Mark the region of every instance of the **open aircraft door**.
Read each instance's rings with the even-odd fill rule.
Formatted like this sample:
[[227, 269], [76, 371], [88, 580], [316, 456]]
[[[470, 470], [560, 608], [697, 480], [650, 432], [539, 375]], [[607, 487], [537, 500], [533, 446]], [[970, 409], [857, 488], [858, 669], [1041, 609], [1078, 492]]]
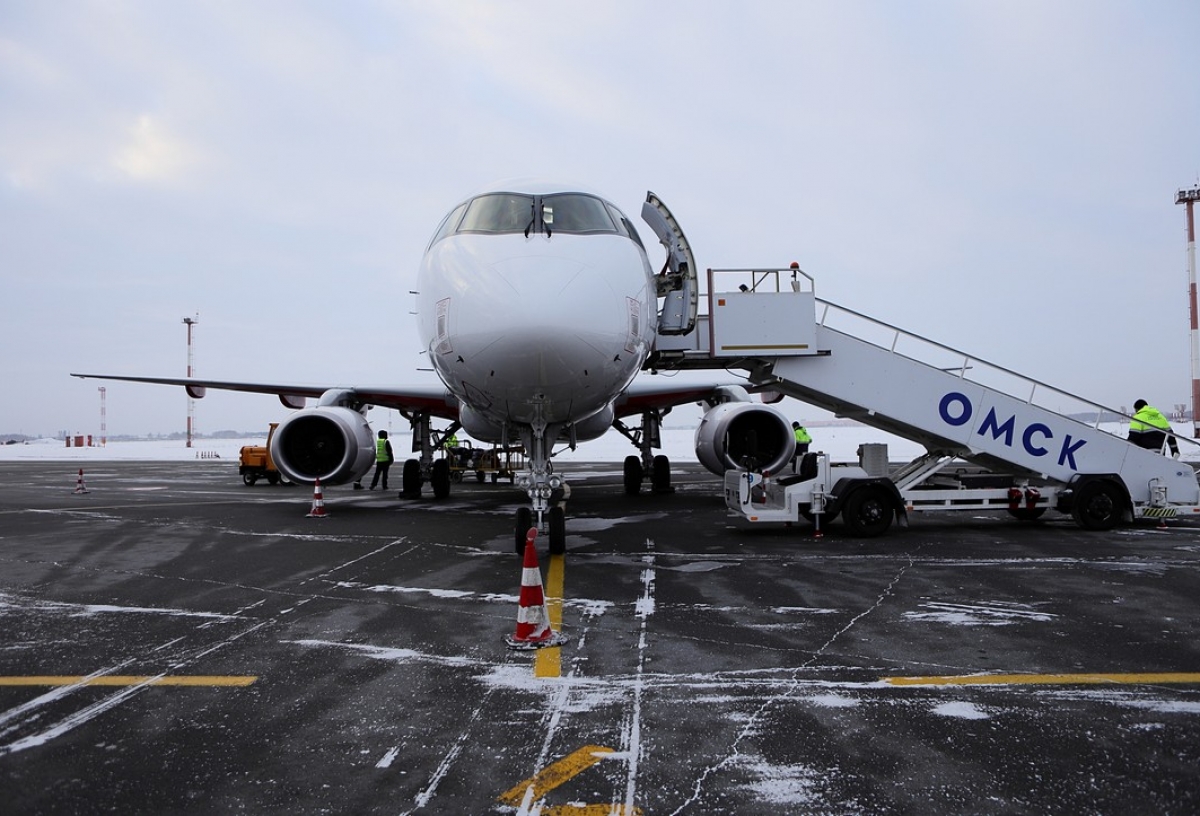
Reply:
[[653, 192], [648, 192], [641, 214], [644, 221], [652, 228], [667, 252], [667, 261], [662, 271], [656, 278], [657, 296], [664, 301], [659, 313], [658, 333], [664, 335], [686, 335], [693, 331], [697, 320], [699, 288], [696, 269], [689, 243], [677, 222], [669, 210]]

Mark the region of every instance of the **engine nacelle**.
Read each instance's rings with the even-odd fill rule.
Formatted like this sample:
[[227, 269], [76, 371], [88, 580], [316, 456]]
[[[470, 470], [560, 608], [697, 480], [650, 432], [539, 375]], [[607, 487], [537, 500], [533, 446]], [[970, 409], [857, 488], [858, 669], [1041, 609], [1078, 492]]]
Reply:
[[462, 403], [459, 408], [459, 421], [464, 431], [472, 438], [479, 441], [500, 443], [504, 443], [502, 425], [486, 417], [468, 405]]
[[610, 404], [595, 414], [585, 419], [576, 421], [572, 430], [577, 441], [589, 441], [600, 437], [612, 428], [615, 415], [614, 407]]
[[743, 467], [775, 473], [790, 464], [796, 445], [794, 433], [789, 420], [778, 410], [758, 403], [744, 402], [727, 402], [716, 406], [705, 413], [696, 431], [695, 442], [697, 458], [709, 471], [722, 476], [726, 470]]
[[375, 461], [375, 440], [369, 425], [361, 413], [349, 408], [333, 406], [319, 406], [297, 411], [280, 424], [271, 440], [271, 454], [278, 469], [292, 482], [312, 484], [318, 477], [322, 484], [340, 484], [354, 481], [370, 470]]

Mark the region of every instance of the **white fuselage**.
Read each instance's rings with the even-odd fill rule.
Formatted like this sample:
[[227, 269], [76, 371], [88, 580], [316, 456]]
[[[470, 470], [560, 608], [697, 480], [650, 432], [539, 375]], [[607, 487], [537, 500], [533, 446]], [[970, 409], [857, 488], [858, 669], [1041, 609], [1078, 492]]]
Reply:
[[[547, 231], [461, 232], [438, 235], [423, 257], [418, 280], [418, 310], [421, 341], [437, 374], [471, 416], [497, 426], [564, 427], [602, 414], [631, 382], [649, 353], [655, 332], [656, 300], [652, 271], [642, 245], [620, 232], [579, 234], [552, 228]], [[467, 426], [468, 432], [477, 435], [480, 429]], [[567, 204], [559, 206], [565, 220]]]

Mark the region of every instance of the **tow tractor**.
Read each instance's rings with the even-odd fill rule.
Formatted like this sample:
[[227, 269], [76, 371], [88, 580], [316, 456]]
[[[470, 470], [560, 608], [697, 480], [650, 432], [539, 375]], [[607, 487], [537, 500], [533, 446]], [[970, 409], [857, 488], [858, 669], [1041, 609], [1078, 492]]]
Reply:
[[244, 446], [240, 449], [239, 464], [239, 471], [246, 486], [253, 486], [259, 478], [264, 478], [272, 485], [276, 485], [283, 479], [282, 475], [275, 465], [270, 452], [270, 444], [279, 423], [270, 423], [267, 441], [264, 446]]

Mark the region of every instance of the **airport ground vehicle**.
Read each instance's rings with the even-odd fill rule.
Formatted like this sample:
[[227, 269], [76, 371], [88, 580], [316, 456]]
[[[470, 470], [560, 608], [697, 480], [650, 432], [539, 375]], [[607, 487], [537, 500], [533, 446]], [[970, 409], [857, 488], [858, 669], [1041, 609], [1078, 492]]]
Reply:
[[267, 442], [264, 446], [243, 446], [240, 451], [239, 460], [239, 471], [246, 486], [252, 486], [261, 478], [265, 478], [270, 485], [277, 485], [283, 478], [280, 472], [276, 467], [270, 452], [270, 446], [272, 438], [279, 423], [270, 423]]
[[517, 471], [524, 469], [525, 463], [524, 450], [523, 446], [507, 446], [475, 447], [470, 440], [465, 440], [456, 447], [446, 451], [446, 457], [449, 463], [451, 481], [462, 482], [466, 476], [473, 474], [478, 482], [482, 483], [490, 477], [492, 484], [505, 477], [511, 485], [515, 482]]
[[[791, 270], [709, 270], [709, 309], [694, 337], [678, 339], [674, 350], [660, 338], [656, 368], [708, 368], [716, 364], [745, 369], [753, 387], [791, 397], [921, 444], [926, 452], [893, 472], [868, 463], [836, 465], [820, 454], [802, 463], [797, 474], [767, 473], [752, 460], [769, 459], [771, 440], [757, 429], [744, 430], [738, 448], [749, 453], [742, 467], [725, 472], [725, 497], [731, 512], [753, 522], [841, 517], [856, 535], [880, 535], [910, 511], [1006, 509], [1017, 518], [1031, 520], [1050, 510], [1068, 514], [1083, 528], [1103, 530], [1125, 521], [1200, 515], [1200, 484], [1192, 467], [1159, 451], [1143, 449], [1100, 426], [1106, 422], [1130, 421], [1128, 415], [816, 297], [809, 277], [794, 266]], [[750, 284], [725, 292], [714, 285], [722, 271], [748, 276]]]

